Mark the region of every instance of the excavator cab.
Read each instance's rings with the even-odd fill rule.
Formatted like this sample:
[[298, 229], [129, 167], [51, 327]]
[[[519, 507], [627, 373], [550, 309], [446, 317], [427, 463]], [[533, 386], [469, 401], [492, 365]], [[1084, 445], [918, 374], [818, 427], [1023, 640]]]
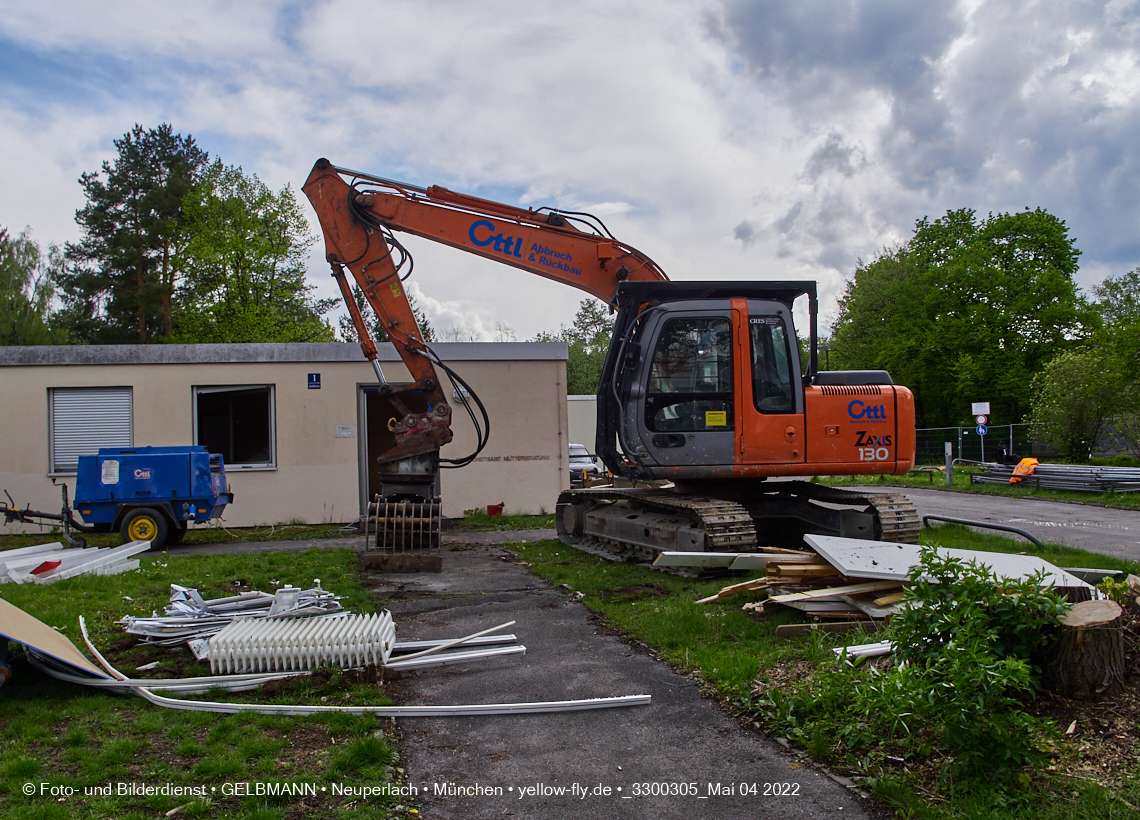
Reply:
[[808, 294], [815, 307], [813, 283], [622, 283], [615, 296], [620, 316], [603, 373], [599, 401], [598, 451], [616, 473], [607, 457], [618, 460], [632, 478], [731, 478], [742, 461], [776, 464], [803, 462], [804, 387], [791, 304], [796, 296]]
[[648, 469], [678, 477], [695, 472], [707, 478], [721, 472], [730, 477], [737, 461], [738, 440], [743, 438], [743, 456], [750, 462], [776, 463], [803, 462], [804, 450], [798, 445], [803, 424], [803, 390], [791, 311], [782, 303], [762, 300], [716, 299], [669, 302], [646, 310], [633, 337], [645, 354], [624, 382], [626, 409], [620, 431], [623, 451]]

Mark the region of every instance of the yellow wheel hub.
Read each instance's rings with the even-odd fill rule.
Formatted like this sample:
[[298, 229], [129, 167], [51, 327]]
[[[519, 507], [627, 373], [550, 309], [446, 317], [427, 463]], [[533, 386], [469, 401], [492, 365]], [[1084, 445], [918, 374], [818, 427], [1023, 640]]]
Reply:
[[128, 530], [131, 540], [135, 541], [142, 540], [153, 540], [158, 530], [156, 522], [147, 515], [136, 517], [129, 525]]

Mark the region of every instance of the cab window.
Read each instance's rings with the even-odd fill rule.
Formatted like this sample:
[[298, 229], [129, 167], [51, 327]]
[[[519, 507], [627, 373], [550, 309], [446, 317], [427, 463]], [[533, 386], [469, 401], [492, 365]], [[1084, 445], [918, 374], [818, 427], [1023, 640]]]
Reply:
[[754, 402], [757, 410], [765, 414], [790, 414], [796, 410], [792, 390], [792, 372], [788, 339], [782, 318], [774, 316], [752, 316], [749, 321], [751, 344], [751, 364]]
[[659, 336], [652, 357], [646, 399], [645, 422], [647, 429], [656, 432], [732, 431], [733, 427], [732, 333], [728, 318], [674, 318], [665, 323]]

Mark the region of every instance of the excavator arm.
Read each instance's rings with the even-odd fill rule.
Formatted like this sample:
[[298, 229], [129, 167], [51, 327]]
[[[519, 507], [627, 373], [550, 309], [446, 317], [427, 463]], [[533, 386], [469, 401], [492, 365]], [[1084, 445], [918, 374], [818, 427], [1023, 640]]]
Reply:
[[[396, 445], [384, 458], [394, 460], [434, 451], [451, 439], [451, 411], [434, 365], [441, 364], [423, 339], [402, 283], [410, 272], [410, 257], [392, 232], [406, 232], [576, 287], [611, 304], [622, 281], [661, 281], [669, 279], [649, 257], [612, 237], [601, 222], [587, 214], [549, 209], [520, 208], [453, 192], [438, 186], [423, 188], [335, 166], [320, 158], [302, 188], [317, 213], [324, 235], [326, 255], [356, 328], [364, 354], [372, 364], [382, 385], [387, 382], [377, 361], [376, 348], [351, 291], [344, 269], [351, 273], [412, 376], [413, 383], [399, 390], [385, 389], [404, 417], [393, 425]], [[408, 392], [423, 393], [431, 409], [425, 413], [411, 413], [399, 397]]]

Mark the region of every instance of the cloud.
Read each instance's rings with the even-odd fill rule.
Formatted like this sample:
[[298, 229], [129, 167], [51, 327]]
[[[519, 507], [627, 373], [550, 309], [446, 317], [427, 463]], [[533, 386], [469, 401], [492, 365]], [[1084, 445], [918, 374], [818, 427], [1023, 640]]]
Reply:
[[[862, 0], [837, 4], [820, 0], [790, 4], [764, 0], [726, 0], [709, 28], [742, 62], [752, 80], [789, 110], [799, 135], [817, 146], [801, 164], [805, 189], [780, 191], [775, 197], [796, 204], [800, 254], [815, 248], [819, 264], [833, 264], [858, 246], [861, 232], [885, 240], [904, 238], [915, 217], [967, 206], [983, 212], [1042, 205], [1068, 222], [1090, 268], [1134, 266], [1140, 259], [1137, 230], [1140, 160], [1140, 72], [1136, 71], [1140, 30], [1136, 2], [1066, 4], [987, 2], [936, 5]], [[865, 214], [844, 217], [843, 208]]]
[[[778, 2], [774, 0], [620, 0], [522, 6], [507, 0], [260, 2], [168, 5], [144, 2], [60, 3], [9, 5], [0, 19], [0, 147], [10, 158], [0, 190], [0, 224], [32, 227], [40, 241], [77, 239], [73, 213], [83, 204], [77, 178], [114, 154], [112, 141], [138, 122], [148, 127], [166, 121], [230, 164], [239, 164], [274, 188], [300, 186], [317, 158], [421, 185], [434, 184], [512, 204], [594, 211], [617, 237], [653, 257], [675, 279], [818, 279], [825, 315], [858, 260], [907, 238], [917, 218], [965, 206], [984, 212], [1043, 206], [1067, 221], [1083, 249], [1084, 282], [1140, 265], [1140, 86], [1137, 2], [1062, 4], [975, 0], [954, 5], [881, 0]], [[510, 325], [522, 339], [570, 323], [582, 293], [433, 243], [411, 238], [420, 303], [438, 328], [463, 325], [493, 337], [497, 323]], [[317, 247], [309, 275], [323, 297], [336, 294]]]

